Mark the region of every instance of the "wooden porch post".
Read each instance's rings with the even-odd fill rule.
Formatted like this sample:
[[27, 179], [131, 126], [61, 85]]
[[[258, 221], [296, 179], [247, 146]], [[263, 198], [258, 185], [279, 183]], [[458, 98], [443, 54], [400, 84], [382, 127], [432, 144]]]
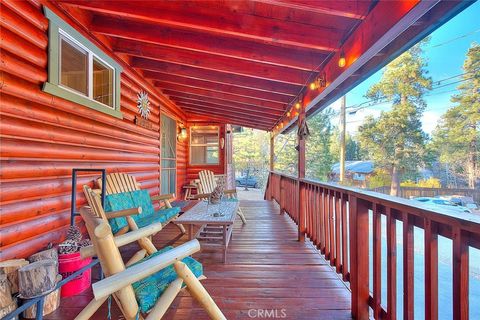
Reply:
[[[297, 192], [299, 201], [298, 202], [298, 214], [299, 219], [298, 228], [298, 241], [305, 241], [305, 202], [306, 201], [304, 193], [302, 189], [302, 184], [299, 180], [305, 178], [305, 139], [303, 136], [299, 135], [297, 130], [298, 152], [297, 151], [298, 156], [298, 170]], [[303, 106], [298, 117], [297, 124], [299, 127], [305, 117], [305, 110]]]
[[273, 132], [271, 132], [270, 135], [270, 149], [269, 168], [269, 172], [270, 170], [269, 177], [269, 185], [266, 190], [265, 199], [271, 201], [272, 199], [272, 190], [273, 186], [272, 181], [272, 174], [274, 171], [274, 142], [275, 137]]
[[270, 135], [270, 158], [269, 162], [270, 168], [269, 168], [272, 173], [274, 170], [274, 157], [275, 153], [274, 146], [274, 141], [275, 137], [273, 133], [273, 131]]

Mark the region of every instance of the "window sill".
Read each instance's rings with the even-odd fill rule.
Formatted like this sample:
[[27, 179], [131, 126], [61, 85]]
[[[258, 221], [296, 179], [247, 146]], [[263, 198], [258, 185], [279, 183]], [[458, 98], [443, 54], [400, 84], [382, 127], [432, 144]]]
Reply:
[[53, 84], [49, 82], [45, 82], [43, 87], [43, 91], [62, 98], [69, 101], [85, 106], [100, 112], [108, 114], [119, 119], [123, 119], [122, 113], [118, 110], [116, 110], [96, 101], [92, 100], [58, 86]]

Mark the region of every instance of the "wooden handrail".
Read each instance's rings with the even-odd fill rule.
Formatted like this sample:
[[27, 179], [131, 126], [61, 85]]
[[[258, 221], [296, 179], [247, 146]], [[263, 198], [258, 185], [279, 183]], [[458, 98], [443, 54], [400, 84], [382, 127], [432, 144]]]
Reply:
[[[298, 226], [299, 233], [304, 234], [335, 268], [337, 273], [342, 274], [343, 280], [349, 281], [352, 292], [352, 315], [357, 319], [369, 319], [369, 306], [373, 309], [374, 319], [396, 319], [397, 283], [397, 238], [403, 237], [403, 251], [398, 253], [403, 255], [403, 284], [404, 292], [403, 313], [407, 319], [413, 318], [414, 312], [414, 285], [413, 269], [414, 249], [414, 241], [413, 228], [424, 229], [425, 319], [438, 319], [438, 235], [453, 240], [453, 313], [455, 319], [468, 319], [469, 247], [480, 249], [480, 217], [472, 214], [458, 214], [445, 210], [434, 210], [422, 203], [378, 193], [304, 178], [299, 178], [276, 172], [270, 172], [266, 192], [266, 199], [273, 199], [279, 203], [281, 213], [287, 213]], [[387, 274], [387, 301], [382, 301], [381, 296], [382, 288], [381, 273], [382, 257], [381, 252], [382, 216], [386, 220]], [[370, 266], [369, 248], [370, 238], [373, 242], [373, 265]], [[373, 269], [373, 293], [369, 287], [369, 271]], [[397, 235], [397, 222], [402, 222], [402, 232]], [[370, 235], [369, 220], [371, 214], [373, 223]], [[384, 309], [381, 305], [388, 305], [388, 310]]]

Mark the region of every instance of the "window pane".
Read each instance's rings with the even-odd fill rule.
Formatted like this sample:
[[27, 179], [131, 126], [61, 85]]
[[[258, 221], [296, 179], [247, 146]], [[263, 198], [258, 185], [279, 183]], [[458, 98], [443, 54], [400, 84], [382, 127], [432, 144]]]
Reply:
[[85, 95], [88, 95], [88, 80], [87, 76], [88, 60], [87, 52], [69, 42], [62, 38], [61, 41], [61, 64], [60, 83], [65, 86], [75, 90]]
[[96, 59], [94, 57], [93, 64], [93, 99], [104, 104], [109, 106], [113, 106], [113, 69], [106, 66]]
[[191, 149], [191, 164], [202, 164], [206, 163], [206, 154], [205, 149], [206, 151], [206, 147], [198, 146], [192, 146]]
[[216, 126], [204, 126], [202, 127], [191, 127], [191, 134], [190, 159], [191, 164], [219, 164], [219, 128]]

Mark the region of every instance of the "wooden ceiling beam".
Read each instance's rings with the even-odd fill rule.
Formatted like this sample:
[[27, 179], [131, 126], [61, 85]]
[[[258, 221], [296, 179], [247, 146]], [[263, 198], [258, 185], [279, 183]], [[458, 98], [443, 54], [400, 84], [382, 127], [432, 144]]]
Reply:
[[129, 2], [66, 0], [62, 4], [70, 5], [84, 9], [116, 16], [122, 18], [144, 22], [152, 22], [164, 26], [172, 27], [215, 35], [223, 35], [238, 39], [246, 39], [264, 43], [269, 43], [292, 47], [301, 47], [319, 50], [336, 51], [340, 42], [345, 35], [342, 30], [331, 28], [307, 25], [287, 20], [280, 20], [250, 15], [242, 15], [228, 9], [221, 2], [181, 1], [147, 1], [137, 2], [133, 5]]
[[204, 115], [221, 117], [227, 120], [233, 120], [240, 121], [243, 123], [248, 123], [257, 125], [265, 127], [271, 126], [275, 121], [262, 121], [258, 119], [253, 120], [252, 117], [248, 117], [247, 115], [242, 116], [230, 114], [223, 113], [220, 111], [215, 111], [203, 110], [196, 107], [180, 106], [187, 114], [190, 113], [204, 114]]
[[132, 67], [143, 69], [143, 73], [146, 78], [155, 79], [160, 79], [166, 75], [171, 75], [184, 77], [190, 79], [213, 82], [228, 85], [232, 85], [240, 87], [273, 93], [289, 95], [290, 96], [296, 96], [302, 88], [302, 86], [295, 85], [284, 83], [275, 82], [267, 80], [236, 75], [213, 71], [206, 72], [203, 69], [157, 61], [152, 62], [139, 60], [135, 64], [132, 62]]
[[164, 88], [168, 88], [172, 86], [180, 85], [192, 88], [209, 90], [211, 91], [227, 93], [240, 96], [241, 97], [249, 97], [261, 100], [270, 101], [285, 104], [289, 104], [295, 97], [285, 95], [273, 94], [266, 92], [226, 85], [193, 79], [183, 78], [173, 76], [169, 78], [167, 77], [156, 81], [157, 86]]
[[274, 122], [278, 120], [278, 116], [273, 115], [259, 112], [255, 109], [238, 109], [231, 107], [228, 108], [219, 106], [214, 104], [209, 104], [208, 102], [192, 101], [178, 100], [177, 98], [176, 103], [179, 106], [198, 108], [205, 110], [214, 111], [218, 112], [219, 111], [233, 114], [244, 115], [248, 114], [250, 117], [253, 116], [261, 120], [265, 120], [269, 122]]
[[255, 42], [249, 40], [233, 39], [223, 36], [218, 36], [213, 38], [209, 35], [193, 32], [188, 30], [176, 29], [168, 27], [159, 28], [155, 25], [150, 23], [142, 23], [104, 16], [95, 15], [91, 25], [89, 27], [93, 32], [98, 33], [116, 38], [134, 40], [139, 42], [156, 44], [174, 48], [186, 49], [202, 53], [206, 53], [257, 62], [305, 70], [314, 70], [318, 67], [319, 63], [325, 59], [330, 52], [326, 51], [312, 50], [300, 48], [286, 48], [273, 44], [267, 44]]
[[[235, 101], [228, 101], [217, 99], [212, 98], [208, 98], [208, 100], [201, 96], [193, 95], [186, 93], [172, 93], [170, 96], [175, 103], [179, 102], [192, 103], [196, 104], [200, 103], [208, 105], [214, 107], [222, 109], [227, 109], [232, 108], [243, 111], [250, 110], [252, 106], [239, 103]], [[255, 110], [259, 113], [278, 118], [285, 112], [282, 110], [278, 110], [266, 109], [258, 106]]]
[[162, 85], [155, 83], [156, 86], [162, 90], [165, 94], [170, 95], [173, 93], [187, 93], [203, 97], [206, 99], [213, 98], [228, 101], [234, 101], [239, 102], [243, 104], [275, 110], [283, 110], [286, 108], [286, 104], [277, 103], [269, 101], [255, 99], [253, 98], [238, 96], [227, 93], [211, 91], [204, 89], [196, 88], [192, 88], [180, 85], [171, 85], [166, 88], [162, 88]]
[[171, 48], [152, 44], [140, 43], [134, 41], [120, 39], [114, 47], [115, 52], [128, 54], [149, 61], [161, 61], [221, 72], [280, 82], [288, 83], [296, 85], [304, 85], [311, 75], [310, 71], [301, 70], [271, 65], [267, 65], [262, 63], [243, 60], [222, 56], [217, 56], [204, 53], [181, 49]]
[[320, 1], [304, 0], [297, 0], [293, 1], [289, 0], [253, 0], [254, 2], [263, 3], [275, 6], [304, 11], [311, 13], [341, 17], [360, 20], [363, 20], [368, 12], [371, 2], [367, 1], [330, 1], [324, 0]]
[[223, 117], [219, 117], [212, 115], [207, 115], [202, 113], [190, 112], [187, 116], [187, 122], [195, 123], [196, 122], [216, 122], [220, 123], [236, 125], [266, 131], [268, 130], [268, 126], [263, 125], [259, 125], [253, 124], [244, 120], [227, 119]]

